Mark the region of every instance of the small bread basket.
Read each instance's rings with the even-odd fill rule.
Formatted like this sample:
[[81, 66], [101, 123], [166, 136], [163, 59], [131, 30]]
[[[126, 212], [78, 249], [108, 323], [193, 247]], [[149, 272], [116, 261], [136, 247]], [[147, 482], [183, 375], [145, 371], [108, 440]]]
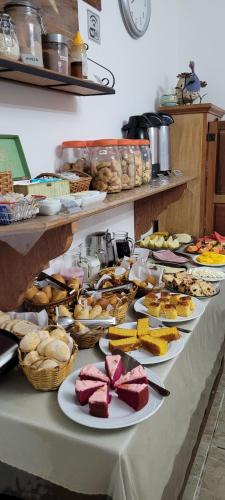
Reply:
[[86, 349], [93, 348], [103, 335], [104, 331], [104, 328], [100, 327], [96, 327], [98, 328], [93, 328], [84, 333], [80, 332], [76, 332], [73, 328], [70, 332], [71, 335], [75, 341], [78, 346], [79, 349]]

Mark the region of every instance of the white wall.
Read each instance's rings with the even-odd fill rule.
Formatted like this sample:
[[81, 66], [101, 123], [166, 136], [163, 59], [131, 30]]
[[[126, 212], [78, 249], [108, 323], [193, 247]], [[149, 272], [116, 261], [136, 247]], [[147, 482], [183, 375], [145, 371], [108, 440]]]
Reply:
[[[89, 53], [90, 57], [111, 68], [116, 77], [116, 96], [87, 97], [79, 98], [13, 84], [0, 82], [0, 114], [2, 134], [16, 134], [20, 136], [32, 176], [45, 171], [53, 171], [57, 165], [56, 148], [63, 140], [100, 138], [105, 137], [120, 137], [122, 121], [131, 115], [153, 110], [158, 94], [173, 83], [179, 67], [178, 60], [179, 43], [178, 42], [179, 0], [152, 0], [152, 15], [151, 24], [145, 36], [139, 40], [133, 40], [126, 31], [122, 21], [117, 0], [102, 0], [101, 25], [101, 46], [87, 40], [86, 19], [87, 4], [79, 0], [80, 29], [90, 46]], [[80, 224], [80, 238], [91, 231], [98, 229], [128, 229], [132, 237], [133, 231], [133, 206], [129, 205], [117, 210], [106, 213], [99, 217], [90, 218]]]

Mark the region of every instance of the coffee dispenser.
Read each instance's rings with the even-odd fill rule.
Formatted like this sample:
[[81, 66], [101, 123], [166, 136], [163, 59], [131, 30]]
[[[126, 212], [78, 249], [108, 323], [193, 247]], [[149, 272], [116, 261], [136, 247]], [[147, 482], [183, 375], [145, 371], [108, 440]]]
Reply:
[[150, 145], [152, 164], [152, 179], [156, 178], [160, 171], [160, 161], [159, 157], [160, 143], [160, 128], [162, 124], [162, 121], [158, 114], [154, 113], [146, 113], [143, 115], [148, 121], [148, 136], [150, 141]]
[[163, 113], [164, 112], [160, 112], [157, 114], [161, 117], [162, 123], [159, 130], [159, 154], [160, 172], [165, 173], [166, 173], [171, 170], [170, 163], [170, 144], [169, 127], [174, 121], [171, 115]]

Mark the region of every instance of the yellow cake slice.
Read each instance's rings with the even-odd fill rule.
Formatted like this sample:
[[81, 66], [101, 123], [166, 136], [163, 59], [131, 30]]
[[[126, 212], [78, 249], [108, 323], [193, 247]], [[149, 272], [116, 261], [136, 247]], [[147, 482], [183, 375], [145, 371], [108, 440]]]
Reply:
[[108, 338], [113, 340], [126, 338], [131, 337], [137, 337], [137, 329], [126, 329], [115, 327], [109, 327], [108, 334]]
[[109, 349], [112, 353], [114, 349], [119, 349], [122, 351], [126, 352], [134, 350], [134, 349], [138, 349], [141, 345], [140, 340], [136, 337], [131, 337], [129, 338], [120, 339], [114, 340], [110, 340], [109, 343]]
[[149, 335], [147, 335], [141, 338], [141, 342], [142, 346], [153, 354], [156, 355], [163, 355], [167, 353], [168, 351], [168, 343], [166, 340], [152, 337]]
[[148, 307], [148, 313], [153, 316], [158, 317], [159, 317], [160, 313], [160, 303], [156, 301], [157, 302], [151, 302]]
[[172, 294], [170, 297], [170, 304], [174, 305], [176, 306], [181, 297], [181, 295], [179, 294]]
[[166, 298], [161, 298], [159, 299], [160, 307], [160, 313], [161, 315], [164, 314], [165, 308], [166, 305], [170, 304], [170, 299], [165, 297]]
[[175, 306], [171, 304], [165, 304], [164, 308], [164, 312], [165, 318], [170, 319], [176, 319], [177, 317], [177, 313], [176, 306]]
[[144, 299], [143, 303], [147, 308], [151, 302], [153, 302], [157, 301], [157, 297], [158, 298], [156, 293], [151, 292], [145, 296]]
[[163, 339], [169, 342], [174, 340], [178, 340], [180, 338], [180, 334], [177, 328], [178, 327], [164, 327], [166, 328], [155, 329], [149, 330], [149, 335], [154, 338], [158, 338]]
[[147, 317], [139, 319], [138, 318], [137, 325], [137, 335], [140, 339], [140, 337], [147, 334], [149, 329], [149, 318]]
[[191, 313], [190, 304], [188, 300], [185, 301], [183, 300], [178, 301], [178, 302], [176, 307], [178, 316], [180, 316], [187, 317], [191, 315]]

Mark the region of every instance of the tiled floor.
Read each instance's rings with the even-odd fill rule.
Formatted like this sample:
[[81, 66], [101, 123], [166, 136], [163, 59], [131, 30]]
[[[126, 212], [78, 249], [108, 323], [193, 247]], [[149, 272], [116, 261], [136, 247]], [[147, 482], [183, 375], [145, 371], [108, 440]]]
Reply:
[[184, 493], [182, 500], [225, 500], [225, 368], [220, 381], [206, 425], [188, 481]]

